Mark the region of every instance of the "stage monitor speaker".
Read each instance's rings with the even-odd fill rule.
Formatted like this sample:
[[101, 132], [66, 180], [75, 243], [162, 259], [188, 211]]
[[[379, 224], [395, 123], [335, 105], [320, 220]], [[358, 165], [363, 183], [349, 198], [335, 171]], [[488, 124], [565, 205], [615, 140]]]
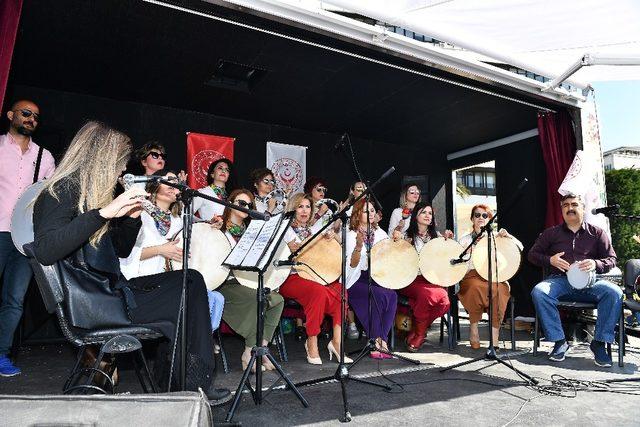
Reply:
[[172, 426], [212, 426], [213, 422], [210, 408], [204, 396], [194, 392], [186, 393], [153, 394], [137, 395], [85, 395], [81, 396], [59, 395], [22, 396], [0, 395], [0, 425], [5, 426]]
[[430, 201], [431, 197], [429, 189], [429, 176], [427, 175], [410, 176], [404, 175], [402, 179], [401, 188], [403, 188], [407, 185], [417, 185], [421, 192], [421, 200], [426, 201]]

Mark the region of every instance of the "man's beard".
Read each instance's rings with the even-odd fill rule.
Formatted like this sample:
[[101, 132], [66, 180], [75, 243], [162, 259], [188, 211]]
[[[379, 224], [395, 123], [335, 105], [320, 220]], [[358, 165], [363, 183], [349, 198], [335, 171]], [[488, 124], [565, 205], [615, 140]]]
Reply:
[[18, 126], [17, 129], [16, 129], [19, 134], [26, 136], [31, 136], [34, 131], [34, 129], [27, 128], [24, 126]]

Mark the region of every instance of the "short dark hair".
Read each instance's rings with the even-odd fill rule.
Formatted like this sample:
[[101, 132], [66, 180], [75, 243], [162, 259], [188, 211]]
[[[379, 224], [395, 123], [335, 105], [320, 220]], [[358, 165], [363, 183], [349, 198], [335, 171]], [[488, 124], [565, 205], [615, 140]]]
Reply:
[[323, 180], [319, 177], [315, 176], [310, 176], [307, 180], [304, 186], [304, 193], [311, 194], [312, 190], [319, 184], [326, 185], [325, 181]]
[[269, 175], [273, 176], [275, 177], [272, 171], [268, 168], [259, 168], [252, 171], [251, 170], [250, 177], [251, 181], [253, 184], [257, 184], [264, 178]]
[[568, 199], [579, 199], [584, 205], [584, 200], [583, 200], [581, 195], [572, 193], [568, 193], [566, 194], [561, 196], [560, 200], [560, 204], [561, 203]]
[[224, 163], [228, 166], [229, 170], [229, 177], [225, 186], [227, 193], [231, 193], [235, 188], [235, 179], [233, 162], [226, 158], [221, 158], [211, 163], [207, 171], [206, 180], [208, 185], [212, 185], [214, 181], [211, 176], [216, 166], [220, 163]]
[[141, 147], [135, 151], [135, 159], [139, 162], [147, 158], [151, 151], [155, 150], [159, 151], [163, 154], [167, 154], [165, 148], [162, 144], [157, 141], [149, 141]]

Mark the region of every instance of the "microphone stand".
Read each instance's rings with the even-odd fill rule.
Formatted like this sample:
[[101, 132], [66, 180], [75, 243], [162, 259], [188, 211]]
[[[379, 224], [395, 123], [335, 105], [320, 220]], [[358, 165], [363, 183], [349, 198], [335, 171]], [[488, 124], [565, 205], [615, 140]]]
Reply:
[[[193, 198], [198, 197], [223, 205], [227, 207], [247, 213], [254, 219], [268, 220], [270, 215], [236, 205], [227, 201], [215, 198], [193, 189], [182, 183], [158, 177], [155, 179], [149, 179], [149, 181], [165, 184], [181, 191], [180, 196], [184, 206], [183, 213], [183, 227], [182, 231], [183, 247], [182, 266], [183, 270], [182, 277], [182, 290], [177, 329], [180, 333], [176, 335], [176, 340], [173, 347], [174, 355], [179, 334], [180, 338], [180, 374], [179, 383], [180, 389], [184, 391], [186, 388], [186, 352], [187, 344], [186, 335], [187, 333], [186, 328], [187, 308], [186, 293], [188, 278], [189, 251], [191, 239], [191, 231], [193, 223], [192, 206]], [[174, 357], [172, 356], [170, 375], [173, 373], [174, 365]], [[169, 381], [169, 391], [171, 387], [171, 375]]]
[[326, 224], [315, 234], [305, 242], [295, 251], [290, 254], [289, 260], [291, 260], [300, 254], [303, 249], [319, 236], [332, 224], [339, 219], [342, 221], [341, 226], [342, 245], [341, 246], [342, 259], [341, 270], [341, 290], [340, 294], [341, 310], [340, 356], [338, 366], [334, 374], [332, 375], [306, 381], [294, 384], [298, 387], [316, 384], [332, 380], [336, 380], [340, 383], [341, 387], [343, 403], [343, 415], [338, 419], [342, 422], [351, 422], [351, 414], [349, 409], [346, 385], [349, 380], [382, 388], [388, 391], [392, 391], [390, 386], [373, 382], [363, 379], [351, 377], [349, 369], [344, 361], [345, 354], [346, 294], [346, 263], [347, 261], [346, 244], [348, 221], [347, 211], [358, 201], [369, 194], [378, 184], [384, 180], [394, 172], [395, 168], [391, 167], [373, 184], [369, 187], [359, 196], [345, 206], [338, 212], [334, 213], [327, 224]]
[[[456, 259], [450, 260], [451, 264], [455, 264], [467, 262], [464, 258], [466, 255], [485, 232], [487, 233], [488, 267], [488, 288], [489, 310], [488, 322], [489, 330], [489, 344], [486, 352], [483, 356], [449, 366], [439, 371], [443, 372], [480, 361], [489, 360], [503, 365], [510, 369], [533, 384], [538, 384], [538, 380], [532, 377], [516, 368], [510, 363], [505, 362], [501, 357], [497, 355], [493, 342], [493, 276], [492, 253], [494, 240], [492, 224], [498, 216], [497, 212], [482, 228], [480, 233], [475, 236], [471, 242]], [[519, 186], [504, 210], [504, 212], [508, 212], [515, 204], [522, 190], [529, 180], [525, 178]]]

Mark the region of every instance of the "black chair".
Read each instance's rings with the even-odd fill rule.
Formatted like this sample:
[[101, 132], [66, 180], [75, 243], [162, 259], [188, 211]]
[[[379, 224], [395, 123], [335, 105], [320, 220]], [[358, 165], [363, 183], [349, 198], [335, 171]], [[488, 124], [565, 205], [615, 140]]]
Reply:
[[[574, 311], [597, 310], [597, 303], [578, 302], [565, 299], [563, 300], [559, 300], [556, 305], [561, 310]], [[540, 320], [536, 311], [535, 316], [534, 336], [533, 345], [533, 355], [538, 356], [538, 349], [540, 341]], [[621, 323], [619, 320], [618, 329], [621, 333], [618, 334], [618, 342], [620, 343], [624, 341], [623, 337], [624, 333], [624, 318]], [[621, 368], [623, 365], [623, 350], [624, 344], [618, 346], [618, 364]], [[611, 357], [612, 354], [612, 348], [611, 343], [607, 343], [607, 351]], [[546, 269], [543, 272], [543, 279], [548, 276]], [[621, 310], [622, 313], [625, 310]]]
[[625, 296], [620, 316], [619, 331], [619, 342], [622, 348], [622, 355], [621, 366], [623, 366], [623, 359], [626, 354], [626, 337], [624, 311], [627, 309], [634, 313], [640, 312], [640, 302], [634, 299], [634, 295], [636, 292], [636, 282], [640, 274], [640, 259], [630, 259], [625, 263], [625, 267], [623, 279], [624, 289], [623, 291]]
[[[63, 388], [65, 394], [85, 392], [95, 392], [105, 394], [114, 391], [114, 385], [110, 376], [99, 368], [106, 354], [114, 355], [135, 352], [133, 359], [136, 372], [144, 393], [157, 392], [157, 387], [150, 372], [142, 347], [141, 341], [161, 338], [162, 334], [143, 326], [131, 325], [120, 327], [106, 328], [90, 330], [81, 329], [71, 326], [67, 319], [64, 303], [64, 291], [57, 265], [46, 266], [41, 264], [35, 259], [31, 245], [27, 244], [24, 248], [27, 255], [46, 308], [49, 313], [55, 313], [64, 336], [70, 343], [79, 348], [76, 362]], [[100, 349], [92, 368], [79, 367], [88, 346], [98, 345]], [[95, 384], [94, 380], [103, 382], [108, 390]], [[85, 374], [89, 374], [85, 384], [79, 384], [82, 378]], [[135, 356], [139, 357], [143, 370], [141, 370]], [[96, 378], [97, 375], [103, 379]]]

